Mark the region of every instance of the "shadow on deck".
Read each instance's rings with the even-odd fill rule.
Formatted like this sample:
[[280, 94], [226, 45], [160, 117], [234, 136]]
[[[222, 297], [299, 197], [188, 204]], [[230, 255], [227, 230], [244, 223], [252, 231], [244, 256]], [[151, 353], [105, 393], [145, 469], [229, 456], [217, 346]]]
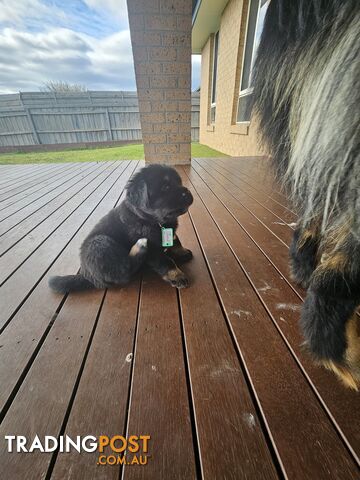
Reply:
[[[72, 294], [64, 298], [48, 290], [47, 282], [49, 275], [77, 272], [80, 242], [98, 220], [121, 199], [122, 190], [131, 174], [141, 165], [136, 162], [11, 166], [0, 166], [0, 327], [0, 402], [2, 410], [2, 474], [8, 479], [185, 479], [264, 479], [288, 477], [292, 479], [358, 478], [360, 439], [359, 395], [342, 387], [331, 373], [315, 366], [301, 347], [298, 318], [304, 292], [290, 282], [287, 263], [288, 251], [296, 217], [282, 194], [272, 185], [266, 160], [257, 158], [194, 159], [191, 166], [177, 169], [195, 197], [189, 214], [182, 216], [178, 233], [185, 247], [192, 249], [195, 259], [183, 267], [191, 280], [191, 288], [177, 292], [151, 273], [135, 280], [125, 289]], [[4, 435], [25, 435], [31, 443], [34, 436], [121, 435], [151, 435], [147, 466], [97, 466], [99, 452], [6, 453]]]

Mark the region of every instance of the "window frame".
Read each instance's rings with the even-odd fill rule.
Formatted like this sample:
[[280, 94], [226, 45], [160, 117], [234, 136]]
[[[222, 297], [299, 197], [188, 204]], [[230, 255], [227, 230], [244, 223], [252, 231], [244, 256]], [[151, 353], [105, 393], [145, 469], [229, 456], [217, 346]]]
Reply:
[[[218, 31], [213, 34], [213, 43], [211, 76], [210, 108], [209, 117], [210, 121], [209, 124], [214, 126], [216, 117], [216, 97], [217, 75], [218, 64], [219, 44], [219, 34], [220, 30], [216, 30]], [[215, 78], [215, 83], [214, 81]], [[213, 113], [214, 110], [214, 115]]]
[[[252, 69], [254, 58], [254, 50], [256, 33], [258, 25], [260, 11], [261, 9], [261, 0], [248, 0], [247, 17], [246, 22], [245, 37], [244, 35], [245, 40], [243, 50], [241, 70], [239, 89], [238, 102], [236, 112], [236, 124], [241, 125], [249, 125], [251, 120], [238, 120], [239, 103], [241, 98], [248, 96], [252, 94], [254, 89], [252, 86], [248, 86], [246, 89], [241, 89], [241, 87], [244, 75], [244, 67], [246, 54], [246, 50], [248, 38], [247, 39], [248, 34], [251, 6], [253, 1], [258, 1], [258, 6], [256, 16], [254, 35], [253, 42], [253, 47], [251, 53], [250, 65], [249, 78], [249, 85], [251, 85], [251, 78]], [[267, 0], [265, 4], [270, 2]]]

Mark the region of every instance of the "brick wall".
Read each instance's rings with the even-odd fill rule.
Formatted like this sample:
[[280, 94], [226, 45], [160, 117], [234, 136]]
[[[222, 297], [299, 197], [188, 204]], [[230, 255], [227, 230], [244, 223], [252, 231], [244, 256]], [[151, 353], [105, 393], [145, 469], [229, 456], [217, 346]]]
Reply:
[[223, 12], [220, 25], [216, 95], [216, 113], [215, 124], [211, 126], [209, 121], [212, 62], [212, 52], [213, 36], [209, 38], [202, 51], [200, 111], [200, 142], [227, 154], [237, 156], [254, 156], [266, 153], [258, 144], [258, 139], [256, 119], [252, 119], [250, 125], [236, 124], [236, 119], [241, 72], [242, 59], [245, 39], [248, 0], [230, 0]]
[[190, 163], [191, 149], [191, 22], [192, 0], [128, 0], [128, 10], [137, 86], [142, 134], [145, 150], [145, 161], [151, 163], [183, 164]]

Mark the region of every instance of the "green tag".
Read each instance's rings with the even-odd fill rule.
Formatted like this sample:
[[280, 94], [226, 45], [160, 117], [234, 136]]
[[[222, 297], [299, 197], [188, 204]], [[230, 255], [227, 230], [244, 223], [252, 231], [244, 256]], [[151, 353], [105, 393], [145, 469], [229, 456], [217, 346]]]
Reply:
[[172, 247], [173, 245], [173, 229], [171, 228], [167, 228], [163, 227], [161, 228], [162, 238], [162, 246], [165, 247]]

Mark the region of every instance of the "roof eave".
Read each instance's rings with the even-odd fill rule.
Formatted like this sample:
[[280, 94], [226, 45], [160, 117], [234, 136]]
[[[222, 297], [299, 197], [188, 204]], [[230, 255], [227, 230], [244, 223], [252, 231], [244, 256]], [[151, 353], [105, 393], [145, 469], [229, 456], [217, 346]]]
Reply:
[[229, 0], [198, 0], [194, 6], [192, 20], [192, 53], [197, 54], [201, 53], [204, 46], [210, 35], [218, 30], [220, 26], [221, 16], [223, 11]]

